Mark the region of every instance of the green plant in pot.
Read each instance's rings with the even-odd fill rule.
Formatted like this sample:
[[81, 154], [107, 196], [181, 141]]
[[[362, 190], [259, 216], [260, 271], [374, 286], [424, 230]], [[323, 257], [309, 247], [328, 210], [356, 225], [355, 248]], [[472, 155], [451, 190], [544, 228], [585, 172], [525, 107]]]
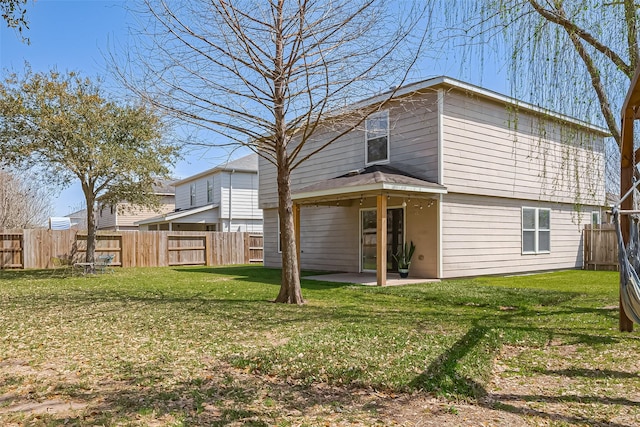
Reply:
[[415, 251], [415, 246], [412, 240], [410, 243], [405, 242], [404, 246], [401, 246], [400, 250], [395, 254], [392, 255], [397, 264], [399, 273], [401, 278], [405, 278], [409, 276], [408, 275], [410, 265], [412, 257]]

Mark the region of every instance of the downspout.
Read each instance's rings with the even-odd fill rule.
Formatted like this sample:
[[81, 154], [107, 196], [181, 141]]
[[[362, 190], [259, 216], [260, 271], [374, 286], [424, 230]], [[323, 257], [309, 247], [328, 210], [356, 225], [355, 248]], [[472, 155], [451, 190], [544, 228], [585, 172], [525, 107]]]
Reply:
[[232, 169], [229, 176], [229, 188], [228, 207], [229, 211], [228, 212], [228, 231], [231, 232], [232, 211], [232, 175], [234, 174], [235, 170], [236, 169]]
[[[443, 151], [444, 147], [444, 89], [438, 89], [438, 112], [437, 117], [438, 137], [438, 182], [440, 185], [444, 185], [444, 155]], [[443, 194], [439, 194], [437, 216], [437, 258], [436, 275], [438, 279], [442, 279], [444, 274], [443, 267]]]

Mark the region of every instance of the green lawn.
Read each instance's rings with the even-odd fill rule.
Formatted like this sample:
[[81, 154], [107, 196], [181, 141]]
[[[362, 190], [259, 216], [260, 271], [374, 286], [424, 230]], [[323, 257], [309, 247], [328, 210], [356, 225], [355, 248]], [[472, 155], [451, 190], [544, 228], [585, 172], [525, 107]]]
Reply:
[[[93, 277], [52, 278], [49, 271], [0, 271], [0, 425], [22, 425], [318, 425], [340, 423], [389, 424], [381, 400], [415, 396], [437, 396], [442, 403], [479, 405], [520, 415], [535, 422], [547, 418], [562, 425], [581, 425], [609, 421], [622, 409], [626, 416], [638, 420], [640, 380], [637, 374], [640, 345], [637, 335], [617, 332], [617, 273], [573, 271], [507, 278], [484, 278], [399, 287], [380, 288], [303, 281], [304, 307], [271, 304], [277, 294], [280, 272], [251, 265], [217, 268], [184, 268], [130, 269]], [[542, 376], [555, 378], [553, 397], [569, 409], [558, 421], [539, 408], [530, 413], [505, 400], [486, 402], [486, 395], [498, 393], [494, 382], [498, 361], [500, 379], [537, 382]], [[582, 407], [570, 406], [591, 396], [590, 414]], [[40, 401], [54, 409], [43, 411], [34, 409]], [[528, 399], [543, 402], [546, 396], [533, 394]]]

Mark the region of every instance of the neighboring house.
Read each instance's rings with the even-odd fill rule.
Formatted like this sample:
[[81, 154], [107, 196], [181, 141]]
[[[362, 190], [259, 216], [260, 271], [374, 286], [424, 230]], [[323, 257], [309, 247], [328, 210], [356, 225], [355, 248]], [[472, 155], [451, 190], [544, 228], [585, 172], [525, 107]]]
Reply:
[[139, 229], [137, 222], [152, 217], [156, 216], [160, 213], [171, 212], [175, 209], [175, 192], [172, 184], [164, 181], [159, 181], [153, 187], [154, 194], [160, 198], [160, 204], [157, 210], [145, 207], [134, 205], [125, 201], [112, 205], [103, 203], [98, 200], [98, 206], [96, 212], [96, 226], [98, 230], [110, 230], [114, 231], [135, 230]]
[[[512, 273], [580, 267], [582, 263], [582, 229], [604, 205], [604, 139], [608, 134], [607, 130], [444, 76], [399, 88], [393, 101], [353, 130], [298, 167], [291, 176], [294, 210], [301, 223], [299, 233], [302, 269], [351, 272], [378, 271], [378, 284], [386, 284], [386, 272], [396, 270], [392, 256], [405, 241], [413, 241], [417, 247], [410, 270], [411, 277], [440, 278]], [[278, 207], [275, 167], [260, 159], [260, 206], [264, 211], [264, 266], [280, 267]], [[328, 127], [319, 131], [301, 152], [301, 157], [324, 142], [335, 130]], [[372, 105], [383, 100], [381, 96], [358, 105]]]
[[175, 182], [174, 181], [176, 201], [175, 211], [137, 222], [141, 229], [152, 230], [197, 231], [237, 231], [262, 233], [263, 228], [262, 211], [258, 206], [258, 156], [254, 153]]
[[87, 212], [86, 208], [64, 215], [70, 219], [70, 226], [72, 229], [83, 230], [87, 230]]

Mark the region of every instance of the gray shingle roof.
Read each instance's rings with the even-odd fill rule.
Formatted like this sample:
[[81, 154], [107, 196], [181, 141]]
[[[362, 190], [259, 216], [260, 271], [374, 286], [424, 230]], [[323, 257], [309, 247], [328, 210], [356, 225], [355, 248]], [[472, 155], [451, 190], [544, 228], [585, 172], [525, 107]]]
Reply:
[[389, 166], [383, 165], [374, 165], [366, 168], [355, 171], [333, 178], [325, 180], [319, 182], [294, 191], [294, 196], [298, 195], [322, 192], [329, 192], [333, 194], [350, 193], [350, 189], [362, 188], [376, 184], [395, 184], [400, 186], [404, 186], [424, 189], [428, 191], [433, 190], [433, 192], [446, 192], [446, 187], [439, 184], [423, 180], [405, 172]]

